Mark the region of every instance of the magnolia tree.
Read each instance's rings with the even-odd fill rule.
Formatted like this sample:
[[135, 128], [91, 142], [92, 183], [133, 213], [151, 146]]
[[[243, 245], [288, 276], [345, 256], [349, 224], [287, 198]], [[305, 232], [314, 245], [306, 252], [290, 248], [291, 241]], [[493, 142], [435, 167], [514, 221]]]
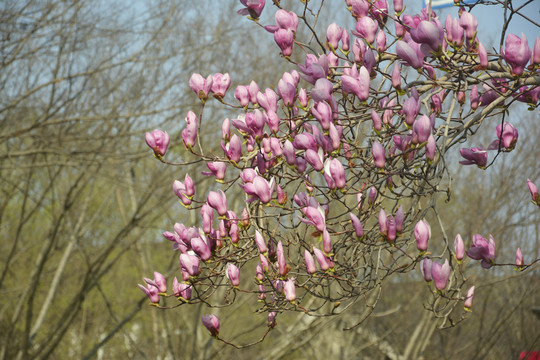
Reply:
[[[261, 36], [273, 36], [289, 69], [273, 88], [260, 89], [255, 80], [234, 90], [235, 100], [225, 100], [231, 80], [228, 74], [192, 75], [189, 84], [203, 104], [198, 114], [189, 110], [181, 137], [186, 150], [207, 164], [205, 175], [216, 177], [215, 188], [207, 193], [199, 193], [189, 174], [172, 184], [173, 192], [188, 210], [197, 213], [198, 223], [176, 223], [162, 235], [173, 243], [179, 258], [178, 274], [168, 279], [158, 272], [141, 287], [155, 307], [165, 309], [202, 302], [212, 308], [229, 306], [241, 295], [259, 300], [258, 312], [267, 313], [267, 330], [261, 334], [261, 342], [283, 312], [298, 311], [310, 316], [340, 315], [361, 300], [373, 310], [386, 281], [420, 268], [431, 293], [424, 306], [440, 320], [440, 327], [453, 326], [465, 318], [472, 308], [475, 285], [469, 281], [463, 262], [477, 261], [484, 270], [499, 266], [525, 270], [539, 260], [525, 259], [517, 247], [515, 264], [497, 262], [497, 240], [488, 234], [476, 234], [470, 240], [445, 231], [436, 206], [437, 195], [448, 190], [448, 163], [454, 160], [449, 151], [473, 136], [481, 125], [490, 128], [493, 140], [488, 147], [459, 148], [462, 166], [471, 164], [485, 170], [500, 153], [512, 151], [517, 145], [518, 131], [508, 120], [508, 111], [516, 101], [528, 103], [531, 109], [537, 108], [540, 91], [540, 39], [536, 38], [532, 50], [525, 35], [508, 34], [499, 52], [485, 48], [477, 31], [477, 19], [462, 6], [458, 18], [439, 19], [428, 7], [415, 15], [405, 13], [403, 1], [395, 0], [391, 9], [386, 1], [347, 0], [345, 4], [357, 22], [354, 30], [329, 24], [325, 35], [318, 34], [308, 15], [319, 12], [303, 0], [301, 12], [288, 11], [276, 0], [275, 24], [260, 25], [259, 18], [265, 7], [265, 0], [240, 0], [245, 7], [237, 12], [261, 27]], [[222, 120], [221, 154], [211, 153], [200, 138], [204, 105], [213, 97], [236, 113], [236, 118]], [[165, 160], [170, 135], [160, 129], [146, 134], [146, 141], [157, 159], [167, 164], [178, 165]], [[202, 322], [215, 338], [237, 347], [250, 345], [231, 344], [221, 332], [216, 314], [203, 315]], [[246, 205], [238, 209], [229, 206], [226, 198], [241, 189]], [[540, 199], [533, 181], [527, 181], [533, 203], [540, 206]], [[298, 27], [305, 27], [314, 41], [308, 43], [297, 36]], [[441, 227], [442, 238], [431, 239], [431, 226]], [[350, 329], [363, 321], [365, 316], [350, 325]], [[427, 214], [438, 223], [429, 225]]]

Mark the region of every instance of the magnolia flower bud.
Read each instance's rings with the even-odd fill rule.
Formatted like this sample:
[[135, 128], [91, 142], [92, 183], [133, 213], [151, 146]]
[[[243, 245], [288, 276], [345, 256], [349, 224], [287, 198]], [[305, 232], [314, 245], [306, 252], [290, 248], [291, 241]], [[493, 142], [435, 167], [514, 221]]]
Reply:
[[219, 334], [219, 329], [220, 325], [219, 320], [216, 315], [212, 314], [210, 315], [205, 315], [201, 317], [201, 320], [204, 326], [210, 331], [211, 335], [217, 337]]

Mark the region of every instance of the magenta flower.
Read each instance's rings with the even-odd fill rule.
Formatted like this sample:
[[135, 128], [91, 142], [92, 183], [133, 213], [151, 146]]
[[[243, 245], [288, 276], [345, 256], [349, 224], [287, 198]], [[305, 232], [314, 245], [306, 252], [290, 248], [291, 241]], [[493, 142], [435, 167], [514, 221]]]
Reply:
[[464, 29], [460, 25], [460, 20], [452, 18], [452, 16], [448, 13], [445, 24], [447, 40], [449, 44], [452, 44], [457, 47], [461, 47], [463, 44]]
[[374, 20], [369, 17], [362, 17], [358, 19], [356, 26], [356, 31], [352, 30], [353, 35], [357, 36], [357, 37], [365, 39], [370, 45], [375, 41], [375, 37], [378, 30], [379, 29], [377, 24]]
[[246, 7], [237, 11], [238, 14], [243, 16], [247, 16], [248, 15], [254, 19], [255, 19], [259, 18], [264, 8], [265, 4], [265, 0], [240, 0], [240, 2]]
[[198, 122], [196, 114], [192, 111], [188, 111], [187, 115], [185, 119], [187, 124], [182, 133], [182, 138], [185, 145], [187, 149], [191, 149], [195, 144], [197, 138], [198, 126], [197, 122]]
[[326, 35], [327, 39], [327, 43], [328, 47], [332, 50], [334, 50], [338, 49], [339, 45], [339, 41], [341, 40], [343, 29], [336, 24], [337, 23], [332, 23], [332, 24], [328, 26]]
[[378, 142], [377, 141], [373, 143], [372, 148], [372, 154], [374, 162], [376, 167], [383, 169], [385, 165], [385, 150], [383, 146]]
[[322, 270], [325, 271], [331, 268], [332, 267], [331, 264], [329, 260], [326, 256], [320, 249], [316, 248], [313, 249], [313, 250], [318, 263]]
[[378, 220], [380, 231], [381, 234], [385, 236], [388, 234], [388, 230], [387, 221], [388, 219], [384, 209], [381, 208], [380, 212], [379, 213]]
[[254, 177], [252, 182], [245, 183], [244, 188], [245, 192], [249, 195], [254, 196], [259, 199], [262, 203], [266, 204], [270, 202], [274, 191], [275, 185], [275, 181], [273, 177], [269, 182], [262, 177], [257, 175], [258, 176]]
[[200, 237], [196, 237], [191, 239], [190, 243], [193, 250], [201, 259], [205, 261], [210, 259], [212, 257], [212, 253], [211, 250], [206, 241], [205, 241]]
[[531, 63], [532, 64], [539, 65], [540, 63], [540, 38], [538, 37], [537, 37], [534, 44], [532, 52]]
[[316, 81], [321, 78], [326, 78], [329, 72], [329, 64], [328, 57], [324, 54], [319, 56], [318, 58], [312, 54], [306, 54], [305, 64], [297, 64], [300, 71], [300, 76], [306, 81], [314, 85]]
[[462, 148], [460, 150], [460, 154], [465, 160], [458, 162], [463, 165], [469, 165], [476, 164], [480, 169], [485, 169], [487, 162], [488, 154], [487, 156], [487, 151], [482, 148], [473, 147], [472, 149]]
[[420, 220], [416, 225], [414, 231], [414, 235], [415, 237], [418, 250], [422, 251], [426, 251], [428, 246], [428, 242], [431, 236], [431, 229], [427, 221], [425, 220]]
[[403, 207], [400, 205], [395, 215], [396, 231], [400, 233], [403, 231], [404, 216], [405, 218]]
[[[276, 26], [280, 29], [288, 30], [296, 33], [298, 25], [298, 17], [296, 13], [287, 11], [283, 9], [279, 9], [275, 15]], [[267, 26], [266, 29], [271, 32], [275, 29], [271, 26]]]
[[464, 307], [465, 309], [470, 311], [471, 307], [472, 307], [474, 294], [475, 290], [475, 286], [472, 286], [468, 291], [466, 295], [464, 303]]
[[421, 144], [427, 141], [430, 135], [432, 130], [431, 121], [425, 114], [418, 119], [414, 122], [413, 127], [412, 139], [412, 143], [417, 144]]
[[540, 196], [536, 186], [533, 182], [528, 179], [527, 180], [527, 184], [532, 197], [532, 202], [537, 205], [540, 206]]
[[215, 94], [213, 95], [219, 98], [223, 98], [231, 83], [231, 79], [229, 74], [227, 73], [225, 74], [217, 73], [213, 75], [212, 82], [211, 91]]
[[314, 259], [310, 252], [306, 249], [304, 254], [304, 258], [307, 270], [308, 273], [311, 274], [315, 273], [317, 271], [316, 268], [315, 264]]
[[167, 291], [166, 279], [165, 278], [162, 274], [158, 272], [154, 272], [154, 280], [146, 278], [144, 279], [147, 284], [153, 286], [157, 288], [159, 293], [166, 293]]
[[361, 237], [364, 235], [364, 230], [360, 220], [355, 214], [351, 213], [350, 212], [350, 217], [355, 233], [356, 237], [360, 238]]
[[249, 88], [249, 86], [243, 85], [238, 85], [235, 91], [235, 95], [236, 99], [238, 99], [242, 107], [247, 107], [250, 101]]
[[323, 151], [320, 147], [318, 151], [316, 151], [311, 149], [307, 149], [304, 156], [305, 159], [315, 170], [320, 171], [323, 169], [324, 165], [323, 163], [324, 159], [324, 153]]
[[173, 183], [173, 191], [180, 199], [185, 206], [190, 205], [192, 198], [195, 193], [195, 190], [193, 180], [186, 173], [184, 184], [176, 179]]
[[524, 262], [522, 253], [520, 248], [518, 247], [516, 251], [516, 253], [515, 262], [517, 267], [520, 268], [524, 266]]
[[[205, 315], [201, 317], [201, 320], [203, 324], [210, 332], [212, 336], [217, 337], [219, 334], [219, 329], [220, 325], [219, 320], [217, 316], [213, 314], [209, 315]], [[250, 1], [248, 0], [242, 0], [245, 1]]]
[[399, 57], [408, 65], [416, 69], [420, 69], [423, 65], [424, 59], [424, 55], [420, 49], [420, 45], [412, 41], [408, 43], [404, 41], [398, 40], [396, 46], [396, 52]]
[[151, 133], [145, 133], [145, 140], [147, 144], [154, 152], [157, 157], [161, 157], [165, 155], [169, 144], [169, 137], [168, 133], [157, 129], [156, 129]]
[[321, 78], [316, 81], [314, 86], [310, 94], [312, 99], [316, 102], [320, 102], [330, 100], [332, 95], [333, 90], [333, 86], [331, 82], [325, 78]]
[[394, 0], [394, 10], [396, 13], [400, 13], [403, 9], [403, 0]]
[[478, 53], [480, 61], [480, 68], [482, 69], [486, 69], [488, 65], [488, 57], [487, 52], [485, 48], [482, 43], [479, 42], [478, 45]]
[[218, 192], [210, 191], [207, 197], [207, 201], [208, 205], [217, 211], [217, 212], [220, 216], [224, 216], [227, 212], [227, 199], [225, 193], [221, 190], [220, 189], [218, 194]]
[[328, 171], [326, 169], [326, 165], [325, 168], [325, 172], [328, 172], [329, 172], [329, 174], [332, 178], [335, 184], [336, 188], [341, 189], [343, 189], [346, 185], [345, 170], [342, 164], [338, 159], [334, 158], [328, 161], [327, 160], [328, 167]]
[[460, 18], [460, 25], [464, 30], [468, 41], [470, 41], [475, 37], [478, 24], [477, 20], [473, 15], [466, 11], [461, 13]]
[[479, 94], [478, 89], [476, 85], [473, 85], [471, 89], [470, 99], [471, 103], [471, 109], [475, 110], [479, 105]]
[[425, 258], [422, 262], [422, 270], [424, 278], [426, 282], [431, 282], [432, 280], [432, 271], [431, 273], [432, 265], [433, 263], [431, 259], [427, 258]]
[[293, 277], [283, 283], [283, 290], [285, 294], [285, 296], [288, 301], [293, 302], [296, 300], [295, 278]]
[[276, 113], [277, 111], [277, 102], [278, 98], [277, 95], [273, 89], [267, 88], [264, 93], [260, 92], [260, 90], [257, 94], [257, 101], [260, 106], [264, 109], [265, 109], [267, 113], [272, 112]]
[[[316, 150], [317, 148], [317, 143], [313, 135], [305, 133], [301, 133], [301, 134], [296, 135], [292, 144], [293, 145], [295, 149], [301, 150], [305, 150], [309, 149]], [[285, 142], [284, 151], [285, 153], [285, 146], [287, 145]]]
[[473, 246], [466, 252], [468, 256], [472, 259], [477, 260], [481, 260], [481, 266], [486, 269], [489, 269], [494, 264], [495, 258], [495, 252], [496, 248], [494, 240], [492, 236], [489, 237], [489, 242], [479, 234], [475, 234], [473, 237]]
[[227, 278], [231, 281], [232, 285], [236, 287], [239, 286], [239, 271], [238, 267], [231, 263], [228, 263], [227, 266], [226, 274]]
[[279, 80], [278, 85], [278, 93], [281, 98], [286, 106], [292, 106], [294, 103], [296, 95], [296, 86], [293, 82], [287, 81], [288, 79], [284, 76], [283, 78]]
[[197, 73], [193, 73], [189, 81], [189, 85], [193, 91], [197, 94], [200, 100], [204, 103], [208, 97], [212, 87], [213, 79], [212, 75], [209, 75], [206, 79]]
[[510, 34], [506, 37], [505, 44], [505, 50], [501, 49], [501, 54], [505, 61], [509, 64], [512, 69], [512, 74], [520, 76], [523, 72], [525, 67], [529, 61], [531, 57], [531, 51], [528, 45], [526, 36], [522, 33], [522, 37], [520, 38], [514, 34]]
[[264, 239], [258, 230], [256, 230], [255, 239], [256, 244], [261, 255], [267, 253], [268, 249], [264, 240]]
[[242, 141], [240, 137], [239, 137], [235, 134], [233, 134], [229, 143], [225, 144], [222, 141], [221, 145], [225, 155], [228, 159], [236, 163], [240, 161], [242, 154]]
[[446, 288], [450, 273], [450, 266], [447, 258], [442, 266], [439, 262], [432, 262], [431, 271], [431, 275], [437, 289], [439, 290], [443, 290]]
[[199, 274], [199, 269], [200, 261], [198, 257], [187, 253], [184, 253], [180, 255], [179, 259], [182, 270], [187, 272], [190, 276], [195, 276]]
[[392, 76], [391, 78], [392, 82], [392, 86], [396, 89], [401, 89], [401, 68], [399, 63], [397, 62], [396, 62], [393, 67]]
[[454, 248], [455, 246], [455, 255], [457, 260], [460, 261], [464, 258], [465, 251], [464, 247], [464, 243], [460, 234], [458, 234], [455, 239]]
[[158, 291], [157, 287], [148, 284], [147, 287], [142, 286], [144, 285], [138, 284], [138, 286], [148, 297], [151, 303], [156, 304], [158, 304], [160, 300], [160, 296], [158, 293]]
[[320, 123], [323, 130], [327, 130], [330, 128], [330, 124], [333, 120], [333, 112], [329, 104], [325, 102], [317, 102], [311, 109], [311, 111], [314, 116]]
[[433, 161], [435, 157], [436, 146], [436, 142], [435, 139], [432, 134], [430, 134], [426, 145], [426, 156], [429, 161]]
[[292, 51], [294, 43], [294, 32], [290, 30], [278, 29], [274, 34], [274, 39], [279, 48], [281, 49], [283, 56], [287, 57], [292, 55]]
[[497, 139], [495, 140], [489, 145], [488, 150], [494, 150], [499, 149], [499, 147], [503, 148], [506, 151], [510, 151], [514, 149], [518, 139], [518, 131], [514, 126], [509, 123], [504, 122], [504, 127], [501, 126], [501, 124], [497, 125], [496, 130]]
[[441, 48], [444, 37], [442, 26], [440, 26], [440, 23], [433, 21], [421, 21], [416, 28], [410, 30], [410, 34], [413, 41], [421, 45], [421, 49], [424, 55], [428, 56], [432, 53], [438, 52]]
[[364, 101], [368, 99], [369, 95], [369, 91], [370, 77], [369, 72], [364, 65], [362, 66], [358, 74], [356, 74], [356, 67], [354, 64], [351, 68], [353, 72], [348, 75], [345, 74], [341, 76], [342, 82], [342, 88], [344, 93], [354, 93], [358, 97], [360, 101]]
[[312, 206], [308, 206], [302, 209], [302, 211], [307, 218], [307, 219], [298, 216], [299, 220], [309, 225], [314, 226], [317, 230], [322, 232], [326, 227], [326, 223], [324, 211], [319, 204], [316, 208]]
[[283, 246], [281, 240], [280, 240], [277, 245], [276, 250], [277, 261], [278, 265], [279, 273], [281, 276], [285, 276], [288, 272], [290, 268], [289, 267], [286, 262]]
[[216, 176], [216, 179], [220, 181], [224, 180], [225, 173], [226, 169], [226, 163], [220, 162], [209, 162], [208, 161], [207, 166], [210, 170], [210, 172], [203, 171], [202, 174], [206, 176], [212, 176], [212, 175]]

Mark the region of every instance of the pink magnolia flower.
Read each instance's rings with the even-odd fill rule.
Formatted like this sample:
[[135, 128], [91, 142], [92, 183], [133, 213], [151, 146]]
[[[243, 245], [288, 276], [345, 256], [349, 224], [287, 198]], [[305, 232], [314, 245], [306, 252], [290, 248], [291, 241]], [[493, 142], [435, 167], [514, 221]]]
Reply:
[[165, 278], [162, 274], [158, 272], [154, 272], [154, 280], [146, 278], [144, 279], [147, 284], [153, 286], [157, 288], [159, 293], [166, 293], [167, 291], [166, 279]]
[[260, 92], [260, 90], [257, 94], [257, 101], [258, 103], [267, 113], [272, 112], [276, 113], [277, 111], [277, 102], [278, 98], [276, 93], [273, 89], [267, 88], [264, 93]]
[[278, 29], [274, 34], [274, 39], [279, 48], [281, 49], [283, 56], [287, 57], [292, 55], [292, 51], [294, 43], [294, 32], [290, 30]]
[[[210, 332], [212, 336], [216, 337], [219, 335], [219, 331], [220, 325], [219, 320], [217, 316], [213, 314], [209, 315], [205, 315], [201, 317], [201, 320], [203, 324]], [[246, 1], [250, 1], [248, 0], [243, 0]]]
[[373, 143], [372, 148], [372, 154], [374, 162], [376, 167], [383, 169], [385, 166], [385, 150], [383, 146], [378, 142], [377, 141]]
[[255, 239], [256, 244], [260, 253], [260, 254], [264, 254], [268, 252], [268, 247], [267, 249], [266, 243], [264, 239], [258, 230], [256, 230]]
[[173, 191], [175, 195], [179, 197], [182, 202], [186, 206], [191, 204], [193, 195], [195, 194], [194, 184], [192, 179], [186, 173], [184, 184], [176, 179], [173, 183]]
[[342, 82], [342, 88], [345, 93], [354, 93], [358, 97], [360, 101], [364, 101], [368, 99], [369, 95], [369, 91], [370, 77], [369, 72], [365, 66], [361, 66], [359, 73], [356, 72], [356, 67], [353, 63], [351, 70], [350, 75], [345, 74], [341, 76]]
[[157, 129], [152, 132], [145, 134], [145, 140], [148, 146], [153, 150], [155, 155], [159, 157], [164, 156], [167, 150], [169, 143], [169, 137], [168, 133]]
[[185, 145], [188, 149], [192, 148], [195, 144], [197, 138], [198, 126], [197, 122], [198, 122], [196, 114], [192, 111], [188, 111], [187, 115], [185, 119], [187, 124], [182, 133], [182, 138]]
[[478, 45], [478, 53], [480, 61], [480, 68], [485, 69], [487, 68], [488, 64], [488, 57], [487, 52], [485, 48], [482, 43], [479, 42]]
[[325, 102], [317, 102], [311, 109], [311, 111], [314, 116], [319, 122], [324, 131], [330, 129], [330, 123], [333, 122], [333, 112], [329, 104]]
[[482, 148], [474, 147], [470, 149], [464, 148], [460, 149], [460, 154], [465, 160], [458, 162], [463, 165], [469, 165], [476, 164], [479, 168], [484, 169], [486, 168], [488, 158], [487, 151]]
[[528, 179], [527, 180], [527, 184], [532, 197], [532, 202], [539, 206], [540, 206], [540, 196], [538, 190], [536, 186], [533, 182]]
[[238, 99], [242, 107], [247, 107], [250, 101], [249, 88], [249, 86], [245, 85], [238, 85], [235, 91], [235, 95], [236, 99]]
[[296, 300], [295, 278], [293, 277], [288, 280], [284, 282], [283, 289], [285, 296], [288, 301], [293, 302]]
[[431, 282], [432, 280], [432, 271], [431, 273], [433, 261], [431, 259], [427, 258], [425, 258], [422, 262], [422, 271], [424, 278], [426, 282]]
[[323, 210], [320, 205], [316, 207], [308, 206], [302, 209], [302, 213], [303, 212], [307, 219], [298, 216], [299, 220], [309, 225], [314, 226], [317, 230], [322, 232], [326, 227], [326, 223], [324, 210]]
[[489, 237], [489, 242], [479, 234], [475, 234], [473, 237], [473, 246], [466, 252], [468, 256], [472, 259], [477, 260], [481, 260], [481, 266], [486, 269], [489, 269], [494, 264], [495, 258], [495, 252], [496, 248], [494, 240], [492, 236]]
[[336, 24], [337, 23], [332, 23], [332, 24], [328, 26], [326, 35], [327, 39], [327, 43], [328, 47], [332, 50], [337, 50], [339, 46], [339, 41], [341, 40], [343, 29]]
[[461, 47], [463, 44], [464, 29], [460, 25], [459, 19], [455, 19], [448, 13], [445, 24], [447, 40], [449, 44], [452, 44], [457, 47]]
[[304, 258], [307, 270], [308, 273], [311, 274], [315, 273], [317, 271], [316, 268], [315, 264], [314, 259], [310, 252], [306, 249], [304, 254]]
[[500, 147], [506, 151], [510, 151], [514, 149], [518, 139], [518, 131], [514, 126], [509, 123], [505, 122], [502, 128], [501, 124], [497, 125], [496, 130], [497, 139], [495, 140], [489, 145], [488, 150], [496, 150]]
[[540, 63], [540, 38], [538, 37], [537, 37], [534, 44], [532, 52], [531, 63], [532, 64], [539, 65]]
[[360, 237], [364, 236], [364, 230], [360, 220], [355, 214], [351, 213], [350, 212], [350, 217], [355, 233], [356, 237], [360, 238]]
[[435, 53], [439, 51], [442, 45], [444, 37], [444, 33], [441, 24], [437, 21], [431, 20], [433, 21], [422, 21], [418, 24], [416, 28], [410, 30], [410, 34], [413, 41], [421, 45], [421, 49], [424, 55], [428, 57], [431, 53]]
[[252, 182], [248, 182], [244, 184], [244, 189], [247, 194], [255, 197], [259, 199], [262, 203], [266, 204], [270, 202], [274, 191], [275, 186], [275, 182], [274, 177], [269, 181], [258, 175], [254, 177]]
[[331, 268], [332, 266], [330, 265], [332, 265], [330, 261], [326, 256], [320, 249], [316, 248], [313, 249], [313, 250], [318, 263], [322, 270], [325, 271]]
[[203, 76], [197, 73], [193, 73], [189, 81], [189, 85], [191, 88], [198, 96], [203, 102], [207, 99], [212, 87], [213, 79], [212, 75], [209, 75], [206, 79], [202, 77]]
[[218, 192], [210, 191], [207, 197], [207, 201], [208, 205], [217, 211], [220, 216], [224, 216], [227, 212], [227, 199], [225, 193], [221, 190], [220, 189], [218, 194]]
[[515, 262], [517, 267], [522, 267], [524, 266], [524, 262], [522, 253], [520, 248], [518, 247], [516, 251], [516, 253]]
[[501, 54], [504, 59], [510, 66], [514, 75], [521, 75], [523, 72], [525, 67], [529, 61], [531, 57], [531, 51], [528, 45], [526, 36], [522, 32], [522, 37], [520, 38], [514, 34], [510, 34], [506, 37], [505, 44], [505, 50], [501, 49]]
[[159, 292], [157, 288], [157, 287], [148, 284], [146, 288], [144, 285], [138, 284], [138, 286], [148, 297], [150, 301], [154, 304], [158, 304], [160, 300], [160, 295], [157, 293]]
[[282, 243], [280, 239], [277, 245], [276, 250], [277, 261], [278, 265], [279, 273], [281, 276], [285, 276], [288, 272], [290, 268], [289, 267], [286, 262], [285, 256]]
[[461, 13], [460, 18], [460, 25], [464, 30], [468, 41], [470, 41], [475, 37], [478, 24], [477, 20], [473, 15], [468, 12], [465, 11]]
[[423, 65], [424, 59], [424, 55], [421, 50], [420, 45], [414, 42], [406, 42], [398, 39], [396, 46], [396, 52], [399, 57], [408, 65], [416, 69], [420, 69]]
[[412, 143], [417, 144], [421, 144], [427, 141], [432, 131], [431, 120], [425, 114], [418, 119], [414, 122], [413, 126], [412, 139]]
[[227, 73], [225, 74], [217, 73], [213, 75], [212, 82], [211, 91], [215, 94], [213, 95], [219, 98], [223, 98], [231, 83], [231, 79], [229, 74]]
[[378, 30], [378, 24], [374, 20], [369, 17], [362, 17], [358, 19], [356, 26], [356, 31], [352, 30], [353, 35], [357, 36], [357, 37], [365, 39], [370, 45], [375, 41], [375, 37]]
[[450, 273], [450, 266], [447, 258], [442, 266], [439, 262], [432, 262], [431, 271], [431, 275], [437, 289], [439, 290], [443, 290], [446, 288]]
[[190, 243], [193, 250], [201, 259], [205, 261], [210, 259], [212, 257], [212, 253], [210, 247], [211, 246], [208, 246], [207, 242], [200, 237], [195, 237], [191, 239]]
[[316, 81], [321, 78], [325, 78], [329, 73], [329, 61], [327, 56], [323, 54], [318, 57], [312, 54], [306, 54], [305, 64], [298, 64], [298, 68], [300, 71], [300, 76], [306, 81], [314, 85]]
[[198, 257], [194, 255], [192, 255], [188, 253], [184, 253], [180, 255], [179, 259], [182, 270], [184, 270], [191, 276], [195, 276], [199, 274], [199, 269], [200, 261]]
[[310, 94], [312, 99], [316, 102], [320, 102], [330, 100], [332, 95], [333, 89], [333, 85], [327, 78], [321, 78], [316, 81], [314, 86]]
[[228, 262], [227, 267], [226, 274], [227, 278], [231, 281], [232, 285], [236, 287], [239, 286], [239, 269], [233, 264]]
[[220, 181], [224, 180], [225, 173], [226, 169], [226, 163], [222, 162], [209, 162], [208, 161], [207, 166], [210, 170], [210, 172], [203, 171], [202, 174], [206, 176], [212, 176], [212, 175], [216, 176], [216, 179]]
[[404, 216], [405, 218], [403, 207], [400, 205], [397, 211], [395, 216], [396, 230], [397, 232], [401, 233], [403, 230]]
[[225, 144], [222, 141], [221, 146], [222, 148], [226, 157], [230, 160], [236, 163], [237, 163], [241, 160], [242, 152], [242, 141], [240, 137], [235, 134], [231, 137], [231, 138], [229, 143]]
[[458, 234], [455, 239], [455, 244], [454, 242], [455, 250], [455, 255], [457, 260], [460, 261], [464, 258], [465, 251], [464, 247], [464, 243], [460, 234]]
[[465, 309], [470, 311], [471, 307], [472, 307], [474, 294], [475, 288], [475, 286], [472, 286], [468, 291], [465, 298], [464, 305]]
[[433, 161], [435, 157], [436, 146], [436, 142], [435, 139], [432, 134], [430, 134], [427, 141], [426, 148], [426, 156], [429, 161]]
[[249, 15], [251, 17], [255, 19], [259, 18], [264, 8], [265, 4], [265, 0], [240, 0], [240, 2], [246, 7], [236, 11], [240, 15], [245, 16]]
[[431, 230], [429, 225], [427, 221], [423, 220], [420, 220], [416, 225], [414, 231], [414, 235], [415, 237], [418, 250], [422, 251], [426, 251], [428, 246], [428, 242], [430, 238], [431, 234]]

